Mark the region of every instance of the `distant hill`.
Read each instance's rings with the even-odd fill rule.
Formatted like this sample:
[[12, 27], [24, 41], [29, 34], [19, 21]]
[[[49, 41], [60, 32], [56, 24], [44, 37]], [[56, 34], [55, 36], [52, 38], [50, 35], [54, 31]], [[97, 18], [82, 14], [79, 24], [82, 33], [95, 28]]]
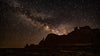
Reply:
[[99, 45], [100, 41], [99, 42], [100, 38], [100, 29], [92, 29], [88, 26], [83, 26], [85, 27], [75, 27], [74, 30], [75, 31], [73, 31], [67, 35], [58, 35], [51, 33], [47, 35], [46, 39], [41, 40], [39, 44], [40, 45], [34, 45], [28, 46], [27, 44], [26, 48], [41, 48], [39, 47], [43, 48], [41, 47], [48, 48], [54, 48], [52, 49], [57, 48], [59, 48], [57, 49], [62, 48], [67, 48], [68, 46], [71, 47], [71, 46], [76, 47], [74, 46], [80, 47], [78, 46], [87, 47], [85, 46], [94, 47], [98, 47], [99, 46], [100, 48], [100, 43]]

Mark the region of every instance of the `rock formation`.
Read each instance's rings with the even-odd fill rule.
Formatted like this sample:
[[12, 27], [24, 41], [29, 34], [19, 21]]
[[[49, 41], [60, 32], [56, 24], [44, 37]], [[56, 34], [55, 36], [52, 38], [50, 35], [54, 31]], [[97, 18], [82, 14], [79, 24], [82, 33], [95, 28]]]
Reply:
[[[84, 47], [100, 47], [99, 42], [100, 44], [99, 38], [100, 40], [100, 29], [92, 29], [88, 26], [84, 26], [86, 27], [75, 27], [74, 31], [73, 31], [67, 35], [58, 35], [51, 33], [47, 35], [46, 39], [44, 39], [40, 41], [39, 45], [38, 45], [34, 48], [38, 47], [36, 48], [44, 48], [57, 49], [67, 49], [69, 47], [81, 47], [79, 46]], [[28, 48], [33, 47], [31, 46], [27, 46], [29, 47], [25, 47]], [[35, 46], [34, 44], [33, 48]]]

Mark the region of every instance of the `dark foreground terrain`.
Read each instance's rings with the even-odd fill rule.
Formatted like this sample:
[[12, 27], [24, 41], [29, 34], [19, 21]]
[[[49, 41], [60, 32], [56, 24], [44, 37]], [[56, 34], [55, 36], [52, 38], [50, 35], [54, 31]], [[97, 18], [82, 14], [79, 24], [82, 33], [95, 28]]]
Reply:
[[67, 35], [63, 35], [49, 34], [47, 35], [46, 39], [43, 38], [38, 45], [31, 44], [31, 45], [26, 44], [25, 48], [4, 48], [0, 49], [0, 56], [100, 56], [100, 29], [92, 29], [88, 26], [84, 26], [86, 27], [75, 27], [74, 31], [73, 31]]
[[83, 50], [72, 50], [74, 51], [70, 50], [72, 51], [68, 50], [69, 51], [65, 50], [58, 49], [60, 50], [55, 49], [57, 50], [53, 49], [54, 50], [48, 49], [35, 49], [21, 48], [3, 48], [5, 49], [0, 49], [0, 56], [99, 56], [99, 54], [95, 54], [93, 51]]

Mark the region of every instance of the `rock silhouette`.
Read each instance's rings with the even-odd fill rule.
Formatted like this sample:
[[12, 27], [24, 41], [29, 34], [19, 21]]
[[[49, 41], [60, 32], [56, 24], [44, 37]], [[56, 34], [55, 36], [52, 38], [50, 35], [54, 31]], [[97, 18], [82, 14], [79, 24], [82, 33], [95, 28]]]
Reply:
[[70, 49], [70, 47], [75, 47], [76, 50], [76, 47], [82, 47], [82, 49], [85, 49], [90, 48], [90, 49], [94, 47], [98, 48], [97, 47], [99, 48], [100, 46], [99, 42], [100, 44], [99, 38], [100, 40], [100, 29], [92, 29], [88, 26], [83, 26], [85, 27], [75, 27], [74, 30], [75, 31], [73, 31], [67, 35], [58, 35], [51, 33], [47, 35], [46, 39], [42, 39], [39, 44], [40, 45], [31, 45], [25, 48], [41, 48], [56, 49]]

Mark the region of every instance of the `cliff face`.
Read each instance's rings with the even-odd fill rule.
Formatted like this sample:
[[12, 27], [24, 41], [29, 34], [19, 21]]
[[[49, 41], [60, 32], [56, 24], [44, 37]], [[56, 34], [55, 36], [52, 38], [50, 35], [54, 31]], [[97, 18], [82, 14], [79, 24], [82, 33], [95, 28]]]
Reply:
[[93, 46], [91, 45], [99, 46], [99, 44], [100, 40], [99, 42], [100, 36], [100, 30], [98, 29], [91, 29], [90, 27], [86, 26], [85, 27], [81, 27], [77, 28], [77, 27], [73, 30], [75, 31], [73, 31], [67, 35], [60, 35], [52, 34], [52, 33], [47, 35], [46, 39], [44, 41], [44, 39], [40, 41], [39, 45], [37, 46], [42, 47], [55, 48], [59, 47], [60, 46], [66, 46], [64, 47], [69, 46]]

